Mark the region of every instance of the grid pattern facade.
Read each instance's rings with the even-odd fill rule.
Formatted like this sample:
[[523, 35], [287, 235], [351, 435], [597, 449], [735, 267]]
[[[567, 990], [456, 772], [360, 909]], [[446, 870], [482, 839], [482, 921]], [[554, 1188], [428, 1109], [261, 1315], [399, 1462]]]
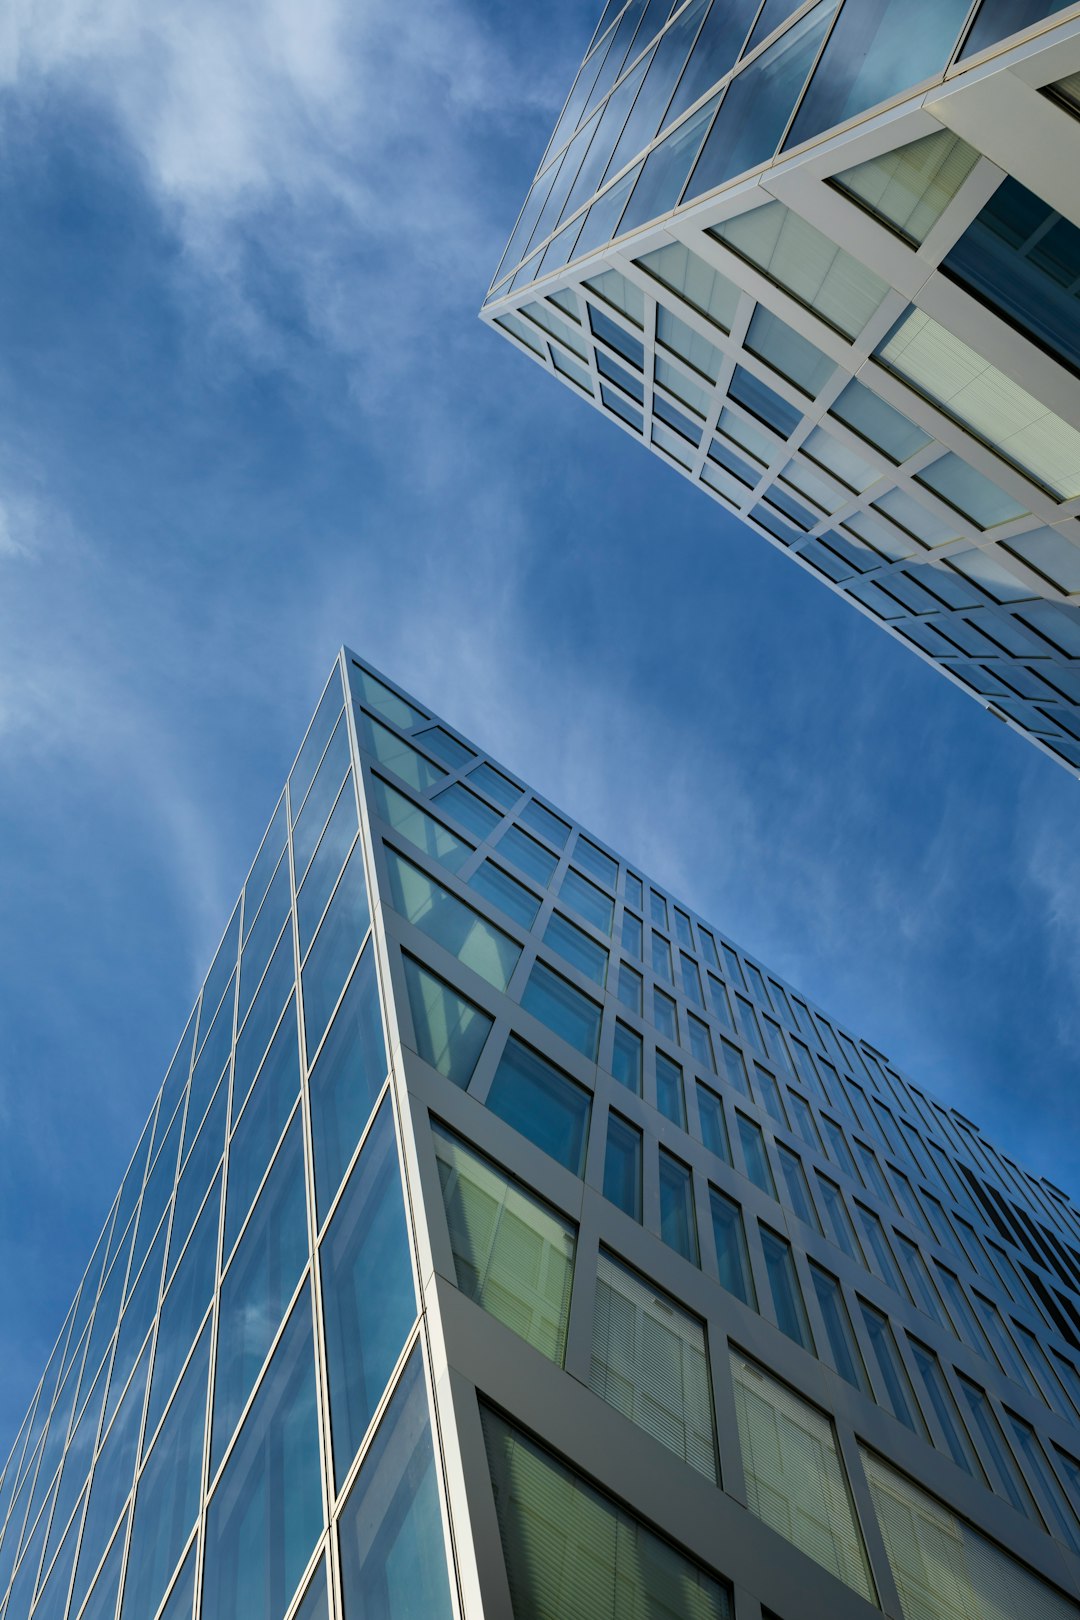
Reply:
[[354, 1617], [661, 1616], [748, 1620], [1077, 1616], [1080, 1611], [1080, 1214], [1060, 1190], [1024, 1170], [948, 1107], [382, 676], [341, 653], [0, 1482], [2, 1620]]
[[908, 645], [1073, 772], [1080, 771], [1080, 352], [1076, 302], [1080, 273], [1080, 17], [1042, 1], [821, 0], [794, 8], [783, 0], [614, 0], [605, 10], [489, 291], [481, 316], [513, 344]]

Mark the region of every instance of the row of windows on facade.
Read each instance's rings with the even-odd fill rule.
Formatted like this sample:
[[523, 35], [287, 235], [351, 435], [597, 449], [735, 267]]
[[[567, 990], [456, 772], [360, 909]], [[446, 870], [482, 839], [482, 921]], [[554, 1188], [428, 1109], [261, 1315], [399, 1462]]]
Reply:
[[[919, 1134], [901, 1114], [900, 1127], [912, 1149], [906, 1154], [887, 1106], [874, 1099], [870, 1109], [862, 1088], [845, 1073], [842, 1084], [836, 1068], [863, 1074], [872, 1088], [890, 1090], [901, 1111], [915, 1109], [930, 1132], [943, 1132], [949, 1145], [1013, 1195], [1018, 1194], [1072, 1237], [1066, 1216], [1039, 1186], [1010, 1169], [988, 1146], [981, 1152], [936, 1103], [936, 1122], [923, 1095], [905, 1084], [870, 1051], [857, 1046], [774, 980], [767, 985], [760, 970], [720, 942], [729, 978], [767, 1010], [763, 1016], [775, 1062], [792, 1064], [819, 1096], [827, 1083], [837, 1106], [894, 1152], [913, 1158], [923, 1173], [929, 1173], [917, 1146]], [[406, 742], [358, 710], [363, 747], [419, 792], [434, 789], [437, 805], [479, 839], [488, 840], [523, 791], [506, 778], [501, 816], [460, 782], [441, 788], [438, 768]], [[711, 1009], [727, 1031], [735, 1033], [728, 987], [721, 978], [715, 936], [698, 922], [697, 959], [689, 915], [671, 902], [677, 939], [680, 983], [687, 1000], [703, 1011], [702, 970], [709, 988]], [[369, 780], [376, 812], [421, 849], [455, 872], [474, 855], [471, 847], [375, 775]], [[489, 859], [469, 878], [470, 886], [524, 928], [532, 929], [543, 904], [540, 896]], [[610, 952], [569, 919], [553, 912], [547, 924], [544, 940], [601, 987], [608, 982]], [[565, 869], [559, 895], [593, 930], [611, 938], [617, 902], [573, 867]], [[550, 885], [559, 859], [515, 822], [499, 838], [499, 854], [536, 883]], [[650, 951], [654, 972], [672, 985], [672, 941], [657, 929], [669, 930], [669, 902], [657, 890], [650, 890]], [[620, 932], [624, 950], [642, 960], [644, 933], [642, 918], [629, 909], [645, 897], [641, 880], [627, 870]], [[427, 727], [427, 717], [411, 707], [402, 715], [401, 701], [365, 672], [363, 689], [369, 704], [401, 723]], [[572, 855], [615, 892], [617, 864], [580, 835]], [[684, 1008], [685, 1044], [700, 1061], [711, 1061], [711, 1036], [690, 1010]], [[653, 1014], [655, 1025], [677, 1042], [679, 1011], [670, 996], [654, 987]], [[754, 1052], [767, 1058], [757, 1013], [742, 996], [736, 995], [741, 1027]], [[641, 1012], [640, 975], [625, 961], [619, 964], [617, 994], [624, 1004]], [[940, 1147], [935, 1144], [940, 1177], [948, 1190], [963, 1201]], [[814, 1059], [798, 1035], [783, 1035], [770, 1014], [776, 1012], [814, 1044]], [[562, 834], [551, 842], [564, 849], [571, 827], [560, 820]], [[861, 1103], [860, 1114], [853, 1113], [849, 1093]], [[415, 733], [429, 747], [431, 730]], [[456, 749], [466, 747], [438, 727]], [[608, 865], [603, 871], [594, 857], [597, 852]]]
[[[726, 75], [739, 57], [746, 59], [798, 8], [779, 0], [722, 6], [705, 0], [669, 7], [660, 0], [630, 4], [587, 54], [547, 148], [536, 179], [492, 283], [498, 285], [505, 265], [513, 266], [595, 192], [600, 190], [661, 134], [692, 110]], [[874, 102], [914, 87], [921, 76], [916, 61], [902, 52], [888, 33], [888, 14], [892, 10], [894, 23], [903, 15], [897, 5], [879, 4], [870, 18], [862, 17], [863, 45], [872, 40], [871, 52], [889, 53], [889, 78], [871, 75]], [[1047, 11], [1043, 0], [1019, 6], [1012, 4], [985, 5], [961, 55], [962, 59], [1035, 21]], [[782, 59], [796, 60], [803, 42], [797, 28], [757, 70], [762, 77], [775, 77]], [[956, 9], [959, 24], [973, 12], [963, 4]], [[947, 44], [948, 17], [943, 19], [942, 45]], [[859, 110], [849, 104], [842, 118]], [[919, 46], [935, 46], [924, 36]]]
[[[399, 912], [499, 990], [507, 990], [522, 948], [408, 859], [386, 845], [390, 899]], [[535, 962], [521, 996], [521, 1005], [592, 1062], [600, 1056], [602, 1007], [540, 959]], [[426, 1050], [438, 1050], [438, 1066], [445, 1067], [454, 1055], [444, 1043], [447, 1029], [456, 1030], [456, 1079], [467, 1085], [492, 1019], [443, 988], [444, 1005], [417, 987], [416, 968], [410, 968], [417, 1027], [426, 1029]], [[413, 802], [375, 775], [370, 778], [374, 809], [391, 827], [454, 872], [475, 852]], [[867, 1119], [886, 1152], [899, 1153], [917, 1173], [929, 1174], [976, 1216], [971, 1199], [940, 1147], [930, 1162], [917, 1132], [901, 1119], [901, 1134], [890, 1111], [874, 1098], [877, 1113], [867, 1107], [866, 1095], [849, 1080], [846, 1086], [862, 1100], [862, 1129]], [[937, 1236], [905, 1174], [890, 1166], [903, 1206], [898, 1203], [867, 1143], [852, 1139], [863, 1170], [859, 1173], [840, 1125], [823, 1114], [831, 1155], [859, 1186], [864, 1183], [933, 1240]], [[752, 1099], [743, 1052], [723, 1035], [716, 1045], [704, 1020], [683, 1012], [690, 1031], [686, 1039], [696, 1061], [716, 1074], [718, 1049], [726, 1079], [748, 1099]], [[552, 911], [543, 940], [587, 977], [603, 979], [597, 963], [607, 954], [568, 918]], [[681, 1128], [688, 1127], [682, 1067], [658, 1048], [655, 1057], [656, 1106]], [[640, 1095], [644, 1068], [642, 1036], [626, 1022], [614, 1023], [611, 1070]], [[495, 904], [514, 915], [514, 891], [521, 888], [509, 874], [485, 861], [469, 882]], [[784, 1129], [792, 1128], [778, 1085], [769, 1071], [753, 1061], [758, 1104]], [[806, 1099], [796, 1092], [788, 1092], [797, 1131], [809, 1145], [822, 1152], [822, 1137]], [[672, 1042], [678, 1041], [675, 1001], [657, 991], [655, 1027]], [[623, 964], [619, 974], [618, 998], [640, 1014], [640, 976]], [[748, 1044], [766, 1058], [753, 1008], [739, 996], [740, 1016], [749, 1022]], [[832, 1065], [824, 1062], [835, 1091], [853, 1125], [861, 1122]], [[822, 1102], [831, 1100], [803, 1048], [803, 1070]], [[729, 1031], [735, 1034], [725, 985], [710, 973], [714, 996], [721, 996]], [[961, 1222], [972, 1243], [976, 1270], [984, 1267], [985, 1253], [967, 1221]], [[953, 1247], [952, 1229], [936, 1198], [925, 1193]], [[694, 976], [700, 1005], [700, 979], [696, 965], [684, 956]], [[533, 918], [538, 904], [526, 889], [524, 895]], [[1059, 1267], [1068, 1286], [1075, 1287], [1075, 1277]], [[1030, 1291], [1015, 1283], [1020, 1299]], [[780, 1026], [766, 1020], [778, 1039]], [[1004, 1266], [1016, 1277], [1011, 1264], [1003, 1254]]]
[[[597, 1256], [589, 1385], [597, 1395], [712, 1484], [722, 1484], [713, 1413], [713, 1376], [729, 1359], [748, 1504], [765, 1522], [873, 1603], [875, 1588], [830, 1418], [732, 1348], [710, 1357], [705, 1324], [614, 1255], [602, 1249]], [[575, 1266], [581, 1267], [575, 1227], [442, 1126], [435, 1125], [435, 1141], [458, 1286], [488, 1312], [559, 1366], [565, 1357]], [[1080, 1550], [1080, 1529], [1062, 1484], [1029, 1424], [1005, 1414], [1022, 1467], [1008, 1446], [985, 1392], [969, 1381], [961, 1381], [971, 1426], [980, 1438], [980, 1462], [932, 1351], [912, 1340], [911, 1353], [925, 1390], [925, 1409], [948, 1436], [960, 1467], [993, 1481], [993, 1488], [1074, 1551]], [[972, 1614], [1010, 1612], [976, 1571], [985, 1559], [999, 1583], [1005, 1571], [1011, 1598], [1023, 1592], [1034, 1614], [1072, 1614], [1072, 1606], [906, 1480], [865, 1452], [864, 1461], [905, 1614], [922, 1533], [914, 1537], [904, 1558], [893, 1512], [877, 1494], [883, 1480], [918, 1513], [901, 1517], [913, 1529], [920, 1513], [940, 1516], [960, 1545]], [[825, 1331], [841, 1377], [865, 1389], [866, 1369], [837, 1280], [816, 1266], [812, 1273]], [[872, 1362], [908, 1425], [923, 1421], [886, 1316], [860, 1301]], [[782, 1328], [801, 1341], [809, 1328], [787, 1246], [777, 1233], [762, 1232], [765, 1263]], [[748, 1278], [745, 1241], [735, 1207], [723, 1199], [714, 1204], [714, 1221], [730, 1278]], [[922, 1617], [953, 1616], [952, 1595], [939, 1589], [928, 1601], [919, 1582]], [[1080, 1465], [1057, 1453], [1074, 1490], [1080, 1480]]]

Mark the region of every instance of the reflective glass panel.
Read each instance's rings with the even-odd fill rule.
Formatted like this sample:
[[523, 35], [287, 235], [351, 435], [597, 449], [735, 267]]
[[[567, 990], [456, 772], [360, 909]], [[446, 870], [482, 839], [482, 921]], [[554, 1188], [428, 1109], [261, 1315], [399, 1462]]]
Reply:
[[350, 982], [329, 1035], [310, 1076], [311, 1105], [316, 1194], [321, 1220], [338, 1188], [346, 1166], [385, 1079], [387, 1067], [373, 949], [369, 944]]
[[511, 1036], [501, 1059], [487, 1098], [487, 1107], [578, 1176], [582, 1175], [591, 1106], [590, 1093]]
[[360, 840], [357, 840], [303, 967], [304, 1016], [309, 1057], [315, 1052], [324, 1034], [346, 978], [367, 931], [370, 919]]
[[402, 959], [418, 1054], [428, 1063], [461, 1087], [467, 1087], [494, 1020], [407, 954]]
[[505, 990], [520, 955], [520, 947], [508, 936], [488, 922], [418, 867], [385, 845], [391, 903], [409, 921], [498, 989]]

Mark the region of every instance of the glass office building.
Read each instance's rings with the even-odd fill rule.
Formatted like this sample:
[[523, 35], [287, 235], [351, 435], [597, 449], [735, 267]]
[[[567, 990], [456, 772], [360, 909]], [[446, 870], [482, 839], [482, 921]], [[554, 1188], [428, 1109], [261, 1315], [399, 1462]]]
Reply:
[[1080, 772], [1080, 7], [1029, 0], [609, 0], [497, 271], [481, 315], [509, 340], [750, 527], [784, 550], [1072, 771]]
[[1080, 1612], [1080, 1211], [888, 1061], [423, 706], [344, 650], [333, 670], [0, 1480], [0, 1610], [13, 1620], [711, 1620], [1064, 1620]]

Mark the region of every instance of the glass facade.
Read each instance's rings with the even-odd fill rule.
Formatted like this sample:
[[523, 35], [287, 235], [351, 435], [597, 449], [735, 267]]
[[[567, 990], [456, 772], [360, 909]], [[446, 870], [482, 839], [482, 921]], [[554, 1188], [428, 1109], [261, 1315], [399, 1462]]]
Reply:
[[975, 1127], [527, 788], [444, 721], [346, 652], [341, 653], [0, 1482], [2, 1620], [369, 1620], [732, 1616], [746, 1593], [765, 1615], [1080, 1616], [1080, 1215], [1064, 1194], [999, 1152]]
[[821, 0], [797, 7], [772, 0], [627, 0], [606, 9], [495, 275], [481, 315], [674, 468], [1072, 772], [1080, 774], [1080, 321], [1080, 211], [1071, 177], [1080, 161], [1075, 17], [1052, 30], [1060, 5], [989, 0]]

